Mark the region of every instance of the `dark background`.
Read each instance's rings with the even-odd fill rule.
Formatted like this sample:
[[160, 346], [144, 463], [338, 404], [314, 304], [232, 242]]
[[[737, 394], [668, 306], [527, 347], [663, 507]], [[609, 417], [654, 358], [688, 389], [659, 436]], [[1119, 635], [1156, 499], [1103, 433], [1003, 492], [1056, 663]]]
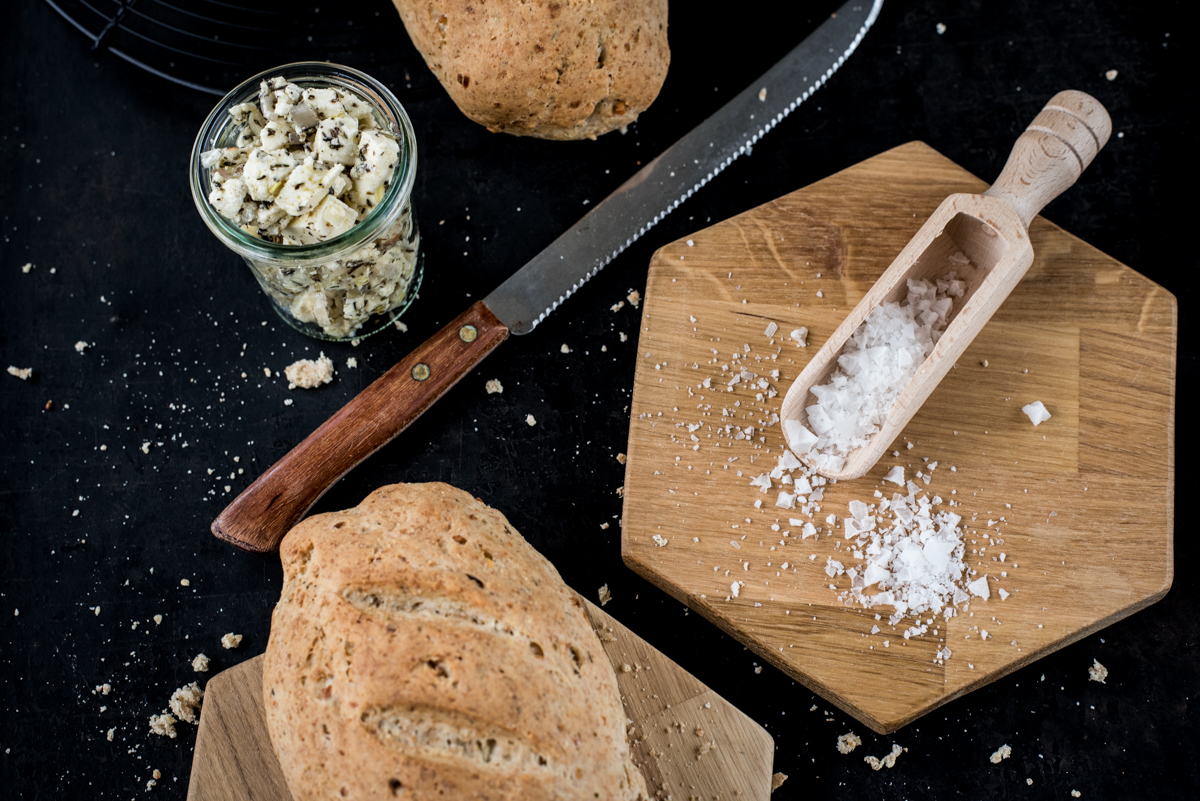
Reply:
[[[184, 798], [196, 728], [181, 723], [178, 741], [150, 735], [147, 722], [177, 687], [196, 678], [189, 661], [203, 650], [218, 671], [263, 651], [281, 580], [278, 558], [242, 553], [209, 535], [208, 523], [233, 495], [406, 352], [516, 269], [621, 182], [782, 56], [838, 4], [781, 2], [672, 4], [672, 68], [659, 99], [629, 131], [592, 142], [556, 143], [491, 134], [465, 119], [429, 78], [387, 1], [363, 0], [356, 6], [379, 9], [377, 34], [393, 37], [392, 58], [357, 64], [396, 89], [413, 119], [421, 153], [414, 197], [429, 260], [420, 299], [405, 317], [409, 332], [390, 330], [355, 347], [310, 341], [280, 323], [248, 271], [200, 222], [186, 184], [192, 138], [217, 98], [168, 83], [101, 51], [42, 2], [12, 2], [0, 29], [0, 223], [0, 362], [35, 369], [29, 383], [0, 373], [0, 797], [129, 798], [141, 795], [154, 768], [163, 773], [154, 795]], [[1196, 373], [1191, 206], [1177, 199], [1192, 170], [1196, 102], [1194, 29], [1183, 24], [1184, 2], [889, 1], [860, 48], [829, 83], [730, 168], [615, 261], [530, 336], [512, 339], [408, 431], [347, 477], [320, 502], [318, 511], [352, 506], [379, 484], [445, 480], [499, 508], [585, 594], [608, 582], [611, 613], [769, 729], [777, 745], [775, 768], [791, 777], [774, 798], [1070, 798], [1185, 798], [1200, 792], [1195, 543], [1186, 530], [1177, 540], [1177, 584], [1159, 604], [957, 701], [888, 737], [879, 737], [769, 666], [756, 675], [754, 655], [622, 566], [618, 528], [598, 529], [621, 512], [620, 485], [638, 328], [637, 310], [609, 311], [631, 289], [643, 290], [649, 256], [660, 245], [782, 195], [903, 142], [920, 138], [984, 179], [996, 177], [1016, 136], [1056, 90], [1076, 87], [1105, 103], [1117, 133], [1075, 187], [1045, 209], [1045, 216], [1168, 288], [1181, 306], [1178, 385]], [[262, 374], [324, 350], [339, 368], [334, 384], [304, 393]], [[860, 756], [885, 754], [894, 741], [909, 749], [892, 771], [871, 772]], [[836, 753], [834, 738], [852, 729], [865, 741], [851, 758]], [[1093, 657], [1111, 670], [1106, 686], [1086, 680]], [[1181, 450], [1179, 487], [1196, 479], [1193, 459]], [[218, 638], [230, 630], [246, 635], [239, 651], [222, 650]], [[1013, 758], [993, 766], [986, 759], [1003, 742], [1013, 746]], [[1183, 414], [1178, 441], [1194, 441], [1195, 425]], [[496, 377], [504, 394], [485, 395], [483, 381]], [[330, 1], [314, 26], [341, 14]], [[91, 689], [107, 681], [113, 694], [100, 698]], [[79, 339], [95, 344], [82, 356], [72, 347]]]

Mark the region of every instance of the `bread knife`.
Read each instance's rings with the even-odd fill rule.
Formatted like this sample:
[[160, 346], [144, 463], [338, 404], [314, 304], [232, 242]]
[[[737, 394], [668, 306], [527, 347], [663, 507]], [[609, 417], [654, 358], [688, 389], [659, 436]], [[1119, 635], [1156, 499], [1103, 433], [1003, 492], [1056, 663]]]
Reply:
[[527, 334], [607, 264], [723, 170], [820, 88], [855, 50], [877, 17], [884, 0], [850, 0], [766, 73], [644, 167], [480, 302], [475, 303], [360, 393], [238, 495], [211, 524], [212, 534], [251, 552], [274, 551], [285, 535], [342, 476], [398, 435], [509, 336]]

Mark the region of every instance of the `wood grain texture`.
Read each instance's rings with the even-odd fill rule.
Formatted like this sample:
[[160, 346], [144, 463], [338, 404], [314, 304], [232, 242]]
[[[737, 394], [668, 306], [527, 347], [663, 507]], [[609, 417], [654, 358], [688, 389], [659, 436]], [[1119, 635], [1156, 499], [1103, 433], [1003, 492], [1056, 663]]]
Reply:
[[281, 540], [329, 488], [353, 468], [402, 432], [508, 336], [508, 330], [480, 300], [419, 346], [360, 393], [250, 485], [213, 520], [211, 533], [248, 551], [267, 552], [277, 549]]
[[[879, 733], [890, 732], [939, 706], [1155, 602], [1172, 582], [1176, 301], [1169, 292], [1040, 217], [1028, 231], [1035, 257], [1029, 271], [874, 468], [861, 478], [828, 485], [814, 524], [826, 529], [825, 515], [844, 515], [851, 499], [871, 501], [891, 465], [904, 465], [908, 478], [937, 461], [928, 490], [961, 505], [972, 568], [994, 577], [992, 597], [926, 635], [902, 639], [911, 618], [895, 626], [837, 600], [850, 581], [825, 575], [827, 556], [857, 565], [838, 532], [801, 540], [787, 512], [747, 482], [772, 468], [783, 447], [779, 397], [945, 196], [954, 192], [978, 193], [984, 184], [922, 143], [914, 141], [661, 249], [652, 260], [645, 301], [626, 470], [622, 547], [626, 564], [712, 621], [777, 667]], [[1035, 429], [1020, 408], [1041, 399], [1054, 417]], [[726, 384], [742, 368], [768, 378], [769, 389]], [[801, 325], [809, 328], [808, 348], [798, 347], [786, 334]], [[934, 656], [944, 645], [954, 653], [941, 665]], [[773, 341], [763, 333], [772, 320], [779, 326]], [[730, 597], [733, 580], [745, 581], [737, 598]], [[750, 438], [735, 438], [749, 424], [756, 428]], [[995, 585], [1012, 594], [1001, 601]]]
[[[661, 797], [765, 801], [769, 798], [774, 751], [774, 740], [764, 729], [621, 624], [582, 597], [587, 614], [615, 670], [626, 715], [634, 723], [631, 744], [650, 791]], [[270, 745], [262, 696], [262, 655], [216, 675], [208, 685], [201, 715], [187, 801], [292, 801], [285, 780]]]
[[[821, 474], [837, 480], [859, 478], [873, 467], [1023, 277], [1035, 258], [1028, 234], [1029, 223], [1048, 202], [1072, 186], [1108, 138], [1112, 123], [1102, 104], [1083, 92], [1067, 91], [1057, 93], [1016, 142], [1000, 177], [983, 194], [955, 193], [943, 201], [812, 358], [788, 389], [781, 411], [783, 420], [795, 420], [810, 430], [806, 408], [817, 401], [809, 390], [828, 381], [850, 337], [879, 305], [903, 301], [910, 280], [935, 280], [952, 272], [965, 284], [965, 291], [953, 300], [940, 339], [892, 406], [876, 435], [846, 456], [841, 468], [820, 467]], [[789, 440], [796, 454], [807, 463], [810, 451]]]

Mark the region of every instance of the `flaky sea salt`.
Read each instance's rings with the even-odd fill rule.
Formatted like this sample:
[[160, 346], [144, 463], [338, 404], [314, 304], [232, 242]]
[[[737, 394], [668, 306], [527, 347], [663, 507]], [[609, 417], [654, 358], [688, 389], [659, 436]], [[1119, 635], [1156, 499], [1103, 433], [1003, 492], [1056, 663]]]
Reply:
[[1042, 402], [1039, 400], [1026, 405], [1022, 408], [1022, 412], [1027, 415], [1035, 427], [1051, 418], [1050, 414]]
[[806, 408], [808, 427], [796, 419], [784, 420], [785, 432], [792, 450], [808, 456], [810, 463], [822, 471], [839, 472], [852, 451], [867, 444], [871, 436], [879, 431], [896, 400], [908, 385], [941, 335], [953, 306], [953, 298], [963, 296], [965, 286], [952, 271], [935, 282], [908, 279], [908, 294], [902, 302], [879, 304], [848, 339], [837, 361], [837, 369], [827, 382], [810, 390], [818, 401]]

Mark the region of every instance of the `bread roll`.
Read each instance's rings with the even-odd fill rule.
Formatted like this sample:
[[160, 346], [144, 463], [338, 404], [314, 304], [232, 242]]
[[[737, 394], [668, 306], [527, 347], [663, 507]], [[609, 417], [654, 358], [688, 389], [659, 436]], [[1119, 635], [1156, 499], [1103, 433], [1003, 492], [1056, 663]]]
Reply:
[[486, 799], [491, 800], [648, 799], [643, 778], [632, 762], [615, 674], [577, 599], [550, 563], [521, 538], [503, 515], [450, 485], [432, 483], [388, 486], [375, 491], [354, 509], [311, 517], [292, 530], [280, 546], [285, 575], [282, 596], [275, 610], [264, 665], [264, 695], [270, 737], [294, 799]]
[[492, 131], [562, 140], [592, 138], [630, 123], [653, 102], [662, 86], [670, 60], [667, 38], [667, 0], [393, 0], [417, 49], [463, 113]]

